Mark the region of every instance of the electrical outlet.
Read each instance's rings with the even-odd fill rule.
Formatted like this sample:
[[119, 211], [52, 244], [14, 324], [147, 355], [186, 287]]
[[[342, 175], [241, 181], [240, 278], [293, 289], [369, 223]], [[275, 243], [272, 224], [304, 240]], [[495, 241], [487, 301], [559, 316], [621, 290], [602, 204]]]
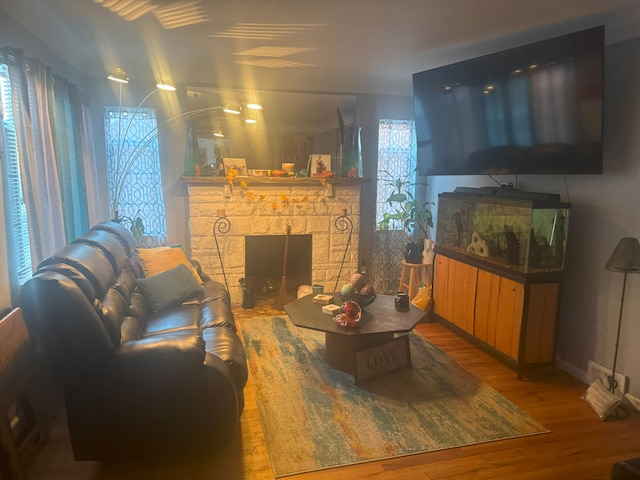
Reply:
[[[588, 365], [588, 383], [590, 384], [594, 382], [597, 378], [601, 378], [605, 379], [605, 385], [609, 385], [605, 377], [612, 375], [612, 370], [594, 361], [589, 360]], [[624, 375], [619, 372], [616, 372], [615, 377], [617, 384], [616, 392], [622, 396], [626, 393], [628, 389], [629, 377]]]

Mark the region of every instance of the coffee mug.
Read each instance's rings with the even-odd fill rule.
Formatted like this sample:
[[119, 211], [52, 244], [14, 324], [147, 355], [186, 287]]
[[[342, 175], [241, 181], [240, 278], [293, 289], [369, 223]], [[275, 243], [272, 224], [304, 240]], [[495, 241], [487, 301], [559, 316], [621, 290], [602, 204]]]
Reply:
[[403, 309], [407, 309], [409, 306], [409, 298], [408, 293], [400, 292], [395, 295], [395, 304], [396, 308]]
[[312, 284], [313, 295], [322, 294], [324, 291], [324, 289], [323, 285], [315, 284], [313, 286]]

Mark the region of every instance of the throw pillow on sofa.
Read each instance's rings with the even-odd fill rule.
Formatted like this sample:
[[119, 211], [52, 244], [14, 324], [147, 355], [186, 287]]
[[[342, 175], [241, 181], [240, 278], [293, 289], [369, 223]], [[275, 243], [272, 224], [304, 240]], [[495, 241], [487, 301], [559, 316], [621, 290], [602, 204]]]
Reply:
[[202, 280], [198, 273], [189, 260], [180, 246], [174, 247], [161, 247], [144, 249], [140, 248], [137, 251], [138, 255], [145, 277], [150, 277], [173, 268], [181, 264], [185, 265], [200, 284], [203, 284]]
[[137, 279], [136, 283], [146, 301], [153, 312], [158, 312], [166, 308], [179, 305], [186, 301], [194, 299], [204, 291], [203, 287], [195, 278], [186, 265], [181, 264], [171, 269], [146, 278], [141, 278]]

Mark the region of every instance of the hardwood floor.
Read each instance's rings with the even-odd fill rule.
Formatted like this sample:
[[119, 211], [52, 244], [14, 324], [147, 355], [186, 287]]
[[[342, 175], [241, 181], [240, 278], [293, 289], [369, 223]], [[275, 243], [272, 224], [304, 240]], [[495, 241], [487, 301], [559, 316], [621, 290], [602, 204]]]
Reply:
[[[292, 476], [291, 480], [306, 479], [412, 479], [435, 480], [453, 479], [480, 480], [487, 479], [548, 480], [608, 479], [612, 464], [617, 461], [640, 456], [640, 414], [632, 411], [627, 419], [600, 421], [595, 413], [580, 397], [587, 386], [560, 371], [553, 376], [541, 371], [524, 381], [518, 381], [513, 370], [437, 323], [424, 323], [417, 326], [416, 331], [432, 342], [475, 375], [490, 385], [550, 430], [549, 434], [468, 446]], [[178, 479], [271, 480], [273, 475], [250, 379], [246, 389], [246, 405], [236, 437], [228, 447], [206, 459], [150, 464], [127, 464], [107, 465], [96, 462], [75, 462], [72, 456], [63, 415], [53, 421], [50, 440], [29, 468], [28, 479]], [[249, 311], [234, 307], [234, 313], [239, 320], [248, 320], [254, 317], [284, 313], [264, 304]]]

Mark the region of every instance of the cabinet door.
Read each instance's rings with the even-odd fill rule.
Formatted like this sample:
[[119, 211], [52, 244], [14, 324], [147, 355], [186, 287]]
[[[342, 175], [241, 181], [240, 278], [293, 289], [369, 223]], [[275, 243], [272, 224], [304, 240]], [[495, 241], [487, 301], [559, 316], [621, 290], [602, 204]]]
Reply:
[[477, 268], [438, 254], [435, 261], [434, 282], [433, 288], [434, 308], [435, 313], [469, 333], [473, 335], [474, 315], [474, 303], [478, 270]]
[[447, 307], [448, 303], [447, 299], [448, 291], [448, 279], [450, 258], [440, 255], [436, 255], [434, 262], [433, 291], [432, 289], [433, 306], [434, 312], [441, 317], [447, 319], [449, 318]]
[[478, 281], [475, 311], [475, 336], [486, 343], [513, 359], [518, 360], [520, 333], [521, 329], [524, 299], [524, 285], [509, 279], [481, 270], [478, 274]]
[[479, 270], [478, 275], [474, 335], [479, 339], [491, 346], [495, 346], [495, 342], [497, 319], [498, 302], [500, 287], [500, 277], [483, 270]]
[[550, 283], [546, 284], [535, 284], [530, 287], [529, 292], [529, 299], [527, 313], [527, 323], [526, 346], [524, 358], [524, 363], [547, 362], [553, 361], [554, 357], [554, 348], [556, 324], [558, 310], [560, 287], [559, 283]]

